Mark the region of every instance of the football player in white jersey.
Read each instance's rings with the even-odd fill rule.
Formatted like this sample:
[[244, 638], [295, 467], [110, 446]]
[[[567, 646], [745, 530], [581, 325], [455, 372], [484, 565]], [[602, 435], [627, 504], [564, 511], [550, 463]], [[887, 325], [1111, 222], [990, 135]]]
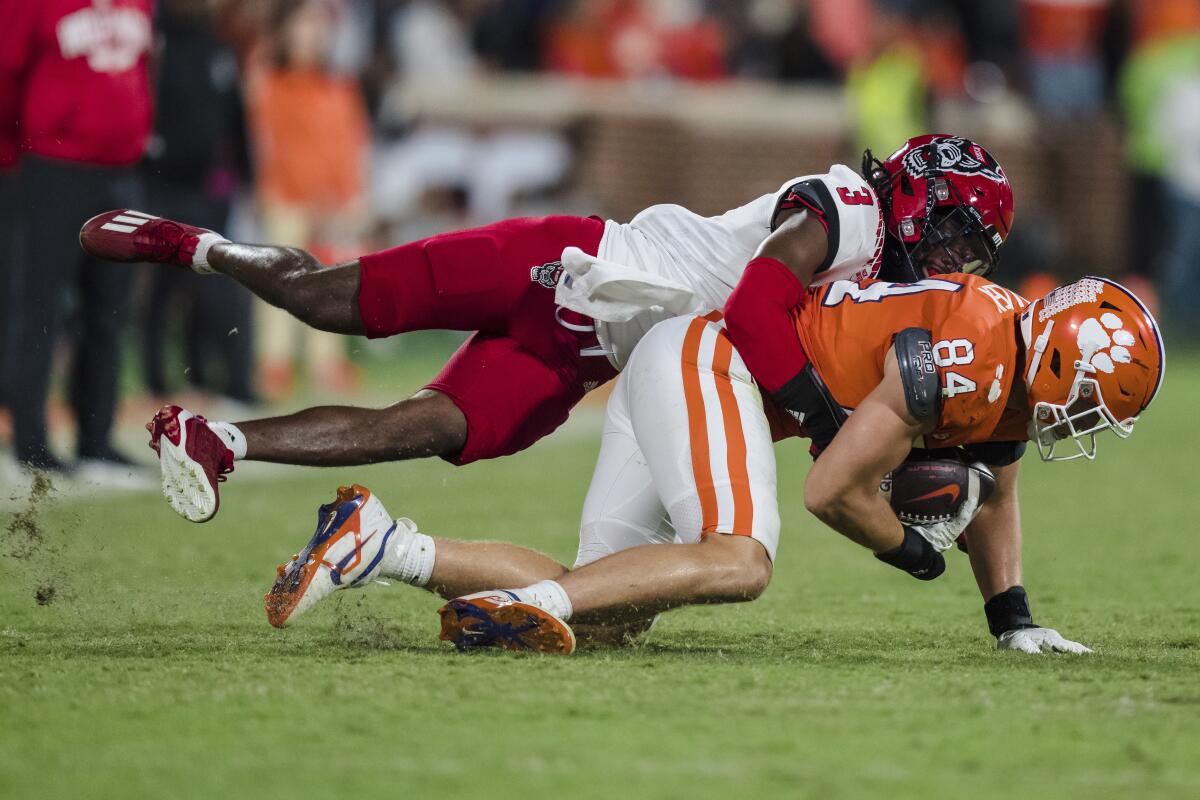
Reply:
[[[645, 628], [655, 613], [688, 604], [753, 600], [769, 583], [780, 532], [771, 425], [757, 385], [722, 324], [719, 312], [664, 321], [639, 342], [609, 401], [601, 453], [584, 508], [578, 558], [572, 570], [517, 545], [430, 538], [409, 519], [392, 519], [376, 496], [361, 486], [345, 487], [319, 514], [318, 529], [302, 552], [282, 567], [265, 603], [270, 623], [281, 626], [335, 591], [386, 577], [450, 596], [492, 578], [498, 587], [454, 597], [442, 610], [442, 636], [463, 648], [487, 646], [570, 654], [575, 648], [575, 629], [615, 637]], [[1089, 649], [1033, 622], [1022, 579], [1015, 463], [997, 471], [997, 492], [983, 511], [974, 485], [952, 520], [903, 526], [879, 494], [879, 482], [921, 434], [951, 444], [1035, 441], [1045, 461], [1095, 457], [1097, 433], [1106, 429], [1126, 438], [1161, 386], [1165, 362], [1161, 332], [1145, 306], [1125, 288], [1104, 279], [1084, 278], [1031, 303], [974, 275], [948, 275], [911, 284], [839, 282], [813, 290], [798, 311], [795, 330], [829, 382], [829, 397], [855, 407], [810, 472], [804, 489], [806, 507], [823, 522], [876, 553], [877, 558], [922, 580], [933, 580], [945, 569], [942, 553], [971, 524], [971, 568], [984, 599], [984, 613], [1000, 650], [1087, 653]], [[812, 397], [809, 416], [832, 415], [821, 398]], [[808, 429], [809, 417], [794, 433], [820, 440], [824, 427]], [[928, 370], [918, 353], [935, 353]], [[971, 391], [940, 392], [970, 382]]]
[[[218, 487], [239, 458], [316, 466], [342, 466], [437, 455], [457, 465], [518, 452], [558, 427], [582, 395], [615, 376], [641, 336], [664, 317], [730, 305], [729, 325], [768, 312], [762, 338], [769, 340], [787, 326], [780, 299], [797, 285], [771, 268], [746, 268], [768, 234], [816, 282], [877, 276], [913, 278], [963, 264], [986, 272], [1012, 221], [1012, 191], [994, 158], [971, 140], [942, 135], [914, 138], [884, 164], [865, 159], [868, 180], [838, 164], [825, 174], [792, 179], [776, 191], [717, 217], [703, 217], [676, 205], [651, 206], [628, 223], [571, 217], [517, 219], [425, 239], [328, 268], [300, 249], [233, 244], [216, 233], [131, 210], [108, 212], [85, 223], [80, 238], [86, 251], [110, 261], [171, 263], [203, 273], [222, 273], [317, 329], [379, 338], [421, 328], [475, 331], [433, 382], [412, 397], [382, 409], [343, 406], [314, 408], [287, 416], [236, 423], [211, 422], [178, 406], [167, 406], [147, 425], [162, 466], [164, 494], [173, 508], [190, 521], [205, 522], [218, 512]], [[763, 370], [761, 385], [786, 401], [794, 375]], [[774, 345], [760, 346], [747, 334], [745, 356], [749, 362], [773, 359]]]
[[[658, 325], [637, 349], [610, 402], [600, 458], [585, 505], [578, 558], [572, 571], [538, 554], [507, 544], [433, 540], [407, 520], [393, 522], [373, 495], [361, 487], [348, 488], [322, 513], [322, 524], [305, 550], [279, 571], [279, 578], [266, 600], [270, 622], [281, 626], [339, 587], [358, 585], [379, 574], [429, 588], [447, 597], [496, 577], [492, 585], [526, 586], [456, 598], [443, 611], [444, 634], [464, 646], [494, 644], [562, 651], [574, 648], [569, 627], [562, 623], [575, 610], [594, 620], [599, 612], [609, 634], [643, 626], [653, 611], [685, 603], [753, 599], [768, 583], [779, 532], [770, 432], [757, 385], [714, 314]], [[1048, 629], [1032, 627], [1025, 600], [1005, 551], [1001, 569], [981, 580], [990, 625], [1003, 647], [1085, 651]], [[884, 561], [927, 580], [940, 574], [941, 554], [970, 519], [963, 518], [956, 529], [906, 533], [899, 557], [878, 547]], [[778, 261], [796, 246], [791, 233], [781, 229], [759, 249], [761, 259]], [[977, 307], [967, 318], [993, 306], [992, 293], [972, 294]], [[994, 439], [991, 425], [972, 426], [972, 442]], [[1019, 301], [999, 287], [982, 284], [1005, 298], [1010, 318]], [[692, 548], [645, 548], [639, 546], [676, 541], [700, 544]], [[909, 563], [908, 538], [926, 543], [917, 548], [920, 564]], [[823, 432], [808, 414], [805, 433], [820, 442]], [[1023, 424], [1017, 435], [1000, 437], [1009, 447], [1024, 438]], [[886, 335], [875, 346], [889, 347]]]

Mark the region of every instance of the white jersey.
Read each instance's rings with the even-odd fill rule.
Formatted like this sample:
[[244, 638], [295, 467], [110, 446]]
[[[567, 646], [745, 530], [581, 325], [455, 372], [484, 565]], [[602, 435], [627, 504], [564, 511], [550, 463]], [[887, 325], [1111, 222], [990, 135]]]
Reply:
[[[821, 199], [819, 211], [831, 237], [825, 268], [814, 280], [814, 286], [839, 279], [860, 280], [877, 274], [885, 229], [876, 194], [859, 174], [838, 163], [828, 173], [792, 178], [777, 191], [715, 217], [703, 217], [677, 204], [650, 206], [627, 223], [607, 221], [597, 257], [611, 268], [604, 278], [594, 279], [591, 285], [568, 296], [569, 279], [560, 288], [558, 303], [595, 318], [597, 335], [615, 368], [622, 369], [635, 345], [650, 328], [664, 319], [698, 310], [722, 308], [761, 243], [771, 233], [772, 219], [781, 202], [795, 196], [792, 189], [805, 181]], [[691, 303], [663, 303], [662, 288], [687, 297]], [[612, 292], [605, 289], [620, 283], [619, 304], [625, 313], [613, 313]], [[564, 255], [564, 268], [571, 275], [570, 261]]]

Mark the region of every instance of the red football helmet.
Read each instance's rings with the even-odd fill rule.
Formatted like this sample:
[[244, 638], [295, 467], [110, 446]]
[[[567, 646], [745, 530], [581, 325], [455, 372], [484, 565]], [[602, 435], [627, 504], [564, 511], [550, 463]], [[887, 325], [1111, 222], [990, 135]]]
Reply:
[[985, 276], [993, 270], [998, 260], [998, 249], [1010, 232], [1014, 213], [1014, 200], [1011, 186], [1001, 166], [987, 150], [969, 139], [943, 134], [926, 134], [912, 139], [881, 163], [868, 150], [864, 155], [863, 172], [882, 202], [890, 252], [888, 280], [914, 281], [949, 272], [965, 272]]
[[[1102, 278], [1088, 277], [1058, 288], [1026, 307], [1019, 321], [1026, 354], [1024, 378], [1030, 412], [1029, 436], [1037, 445], [1043, 460], [1054, 461], [1096, 457], [1095, 434], [1109, 428], [1122, 438], [1129, 437], [1140, 413], [1150, 404], [1161, 386], [1166, 361], [1161, 333], [1153, 317], [1137, 297], [1118, 284]], [[1058, 453], [1060, 444], [1068, 451]]]

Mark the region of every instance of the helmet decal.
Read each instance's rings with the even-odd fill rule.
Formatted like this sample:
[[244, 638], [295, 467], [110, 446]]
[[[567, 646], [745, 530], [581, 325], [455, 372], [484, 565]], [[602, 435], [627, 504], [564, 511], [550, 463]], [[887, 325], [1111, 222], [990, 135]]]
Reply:
[[1070, 284], [1054, 289], [1043, 299], [1038, 314], [1038, 323], [1044, 322], [1051, 317], [1074, 306], [1089, 303], [1094, 303], [1106, 284], [1098, 279], [1085, 278]]
[[1085, 320], [1080, 324], [1077, 339], [1082, 361], [1107, 374], [1113, 374], [1116, 364], [1132, 364], [1132, 357], [1128, 347], [1134, 344], [1136, 340], [1133, 334], [1123, 329], [1121, 319], [1111, 312], [1107, 312], [1098, 319], [1092, 317]]
[[940, 137], [911, 150], [903, 157], [903, 168], [913, 177], [924, 177], [929, 170], [965, 175], [982, 175], [996, 181], [1006, 180], [1002, 168], [978, 145], [964, 137]]

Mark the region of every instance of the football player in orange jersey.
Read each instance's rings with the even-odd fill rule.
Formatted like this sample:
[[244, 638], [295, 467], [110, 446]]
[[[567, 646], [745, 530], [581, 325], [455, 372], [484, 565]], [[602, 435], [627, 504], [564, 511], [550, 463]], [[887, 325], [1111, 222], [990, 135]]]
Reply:
[[[582, 396], [618, 374], [641, 336], [660, 320], [730, 303], [731, 315], [759, 320], [765, 342], [780, 341], [791, 330], [787, 312], [805, 286], [845, 278], [910, 280], [951, 269], [987, 274], [1014, 222], [1013, 192], [1001, 166], [983, 146], [962, 137], [938, 134], [915, 137], [882, 163], [866, 153], [862, 175], [836, 164], [826, 174], [801, 176], [723, 215], [706, 217], [670, 202], [649, 207], [628, 223], [566, 216], [514, 219], [423, 239], [329, 268], [302, 250], [231, 243], [213, 231], [123, 208], [86, 221], [79, 242], [93, 255], [111, 261], [172, 263], [202, 273], [221, 273], [320, 330], [380, 337], [421, 329], [476, 331], [434, 380], [412, 397], [382, 409], [326, 405], [279, 417], [235, 423], [206, 420], [179, 406], [165, 406], [149, 425], [152, 446], [160, 458], [163, 492], [173, 509], [194, 523], [209, 520], [218, 512], [220, 486], [240, 459], [318, 466], [353, 465], [436, 455], [459, 465], [519, 452], [560, 426]], [[765, 391], [786, 393], [797, 354], [776, 359], [771, 349], [748, 342], [746, 352]], [[807, 275], [803, 284], [751, 259], [765, 238], [778, 231], [797, 243], [795, 268]]]
[[[808, 477], [804, 500], [813, 514], [890, 564], [926, 581], [944, 570], [943, 553], [969, 525], [971, 562], [999, 648], [1087, 652], [1087, 648], [1033, 624], [1021, 578], [1016, 462], [996, 468], [997, 493], [982, 509], [974, 498], [955, 521], [924, 527], [902, 525], [878, 491], [880, 478], [904, 459], [916, 438], [946, 446], [1034, 440], [1047, 460], [1095, 455], [1095, 433], [1109, 428], [1126, 437], [1162, 382], [1163, 348], [1157, 324], [1135, 296], [1108, 280], [1088, 278], [1056, 290], [1033, 304], [977, 276], [947, 275], [910, 284], [841, 281], [810, 291], [793, 315], [812, 381], [796, 402], [793, 428], [824, 446]], [[273, 623], [280, 624], [335, 590], [383, 575], [452, 595], [455, 588], [477, 587], [490, 576], [511, 577], [510, 588], [457, 597], [443, 608], [443, 636], [461, 645], [570, 652], [576, 643], [569, 620], [612, 633], [645, 626], [655, 613], [689, 603], [753, 600], [769, 582], [779, 532], [771, 426], [748, 366], [733, 346], [719, 313], [662, 322], [646, 335], [620, 377], [608, 410], [600, 458], [585, 507], [577, 565], [571, 571], [547, 558], [511, 545], [434, 540], [376, 510], [376, 530], [355, 522], [358, 510], [379, 502], [361, 486], [341, 494], [307, 550], [283, 568], [266, 602]], [[424, 536], [420, 548], [387, 545], [396, 536]]]

